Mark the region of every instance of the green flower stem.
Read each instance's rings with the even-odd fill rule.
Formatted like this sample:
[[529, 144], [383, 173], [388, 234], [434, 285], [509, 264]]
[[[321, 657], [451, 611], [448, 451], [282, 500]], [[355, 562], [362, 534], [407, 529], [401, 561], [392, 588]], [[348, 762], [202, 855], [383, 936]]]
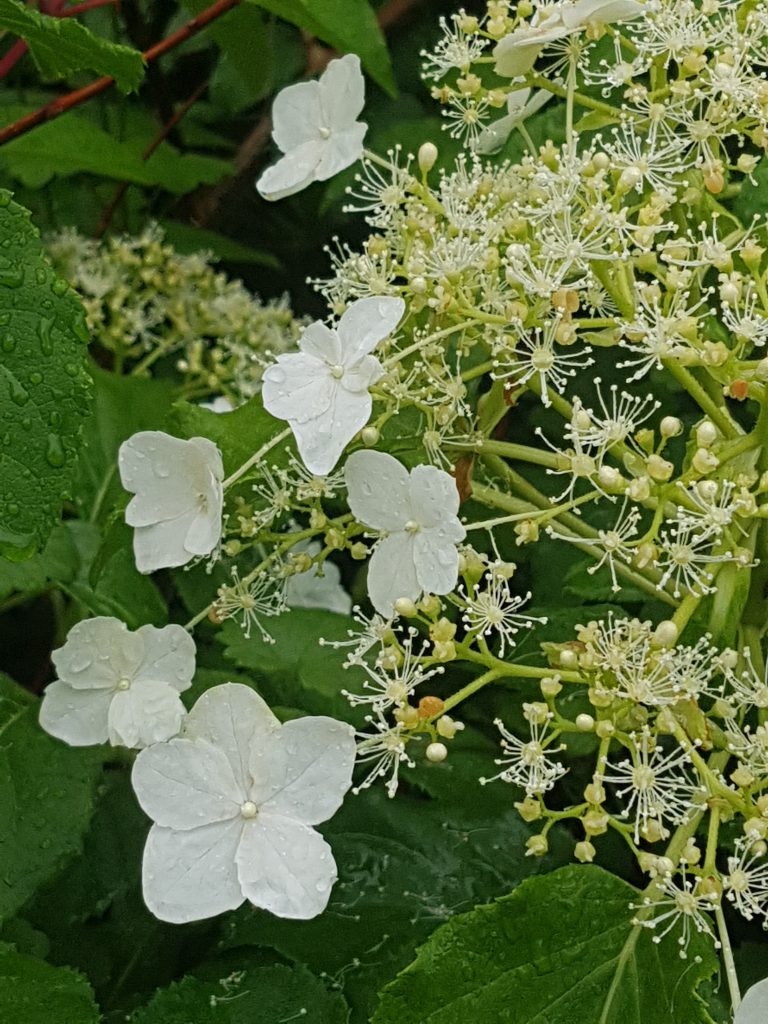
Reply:
[[731, 945], [721, 904], [715, 907], [715, 915], [725, 968], [731, 1000], [734, 1015], [741, 1004], [741, 994]]
[[[600, 492], [594, 491], [561, 505], [554, 506], [549, 510], [544, 512], [537, 510], [522, 502], [523, 509], [519, 512], [513, 514], [479, 522], [475, 522], [466, 524], [467, 531], [482, 529], [490, 529], [507, 523], [534, 518], [538, 523], [545, 522], [592, 500], [599, 496]], [[473, 494], [477, 493], [478, 500], [483, 500], [479, 495], [485, 488], [481, 485], [473, 485]]]
[[[479, 321], [475, 318], [474, 322], [469, 322], [463, 321], [450, 327], [443, 329], [425, 337], [421, 337], [416, 341], [405, 349], [395, 353], [383, 362], [383, 366], [387, 369], [398, 364], [404, 359], [413, 353], [420, 352], [424, 347], [432, 342], [443, 339], [455, 333], [476, 325]], [[493, 367], [491, 362], [489, 368]]]
[[[601, 112], [610, 117], [612, 122], [618, 122], [621, 114], [613, 107], [594, 98], [581, 93], [574, 88], [572, 95], [573, 102], [585, 108]], [[534, 88], [541, 88], [563, 99], [568, 99], [568, 89], [540, 75], [530, 75], [526, 84]]]
[[[495, 682], [500, 676], [499, 670], [491, 669], [481, 675], [446, 699], [440, 715], [452, 709], [477, 692], [490, 682]], [[437, 715], [432, 717], [435, 718], [440, 717]]]
[[276, 435], [258, 450], [232, 474], [224, 481], [222, 486], [225, 491], [241, 478], [271, 450], [290, 436], [291, 432], [290, 426]]
[[726, 409], [722, 406], [717, 405], [690, 371], [681, 365], [674, 359], [664, 359], [663, 363], [665, 367], [703, 411], [720, 430], [726, 438], [734, 438], [740, 436], [741, 432], [728, 414]]
[[483, 453], [487, 453], [534, 464], [553, 469], [562, 469], [561, 461], [556, 454], [523, 445], [510, 442], [491, 440], [483, 440], [481, 449]]
[[711, 809], [708, 831], [705, 858], [703, 868], [703, 875], [706, 877], [714, 874], [716, 870], [716, 859], [720, 821], [720, 808], [715, 804]]

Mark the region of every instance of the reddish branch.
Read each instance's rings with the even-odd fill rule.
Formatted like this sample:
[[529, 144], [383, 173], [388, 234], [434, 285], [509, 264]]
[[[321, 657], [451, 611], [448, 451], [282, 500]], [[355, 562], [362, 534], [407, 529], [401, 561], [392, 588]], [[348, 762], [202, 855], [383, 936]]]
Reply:
[[[56, 118], [107, 90], [115, 83], [113, 77], [103, 77], [82, 88], [61, 96], [28, 115], [0, 130], [0, 145], [29, 131], [35, 127]], [[216, 0], [216, 2], [188, 22], [180, 29], [148, 49], [143, 54], [144, 60], [149, 63], [175, 48], [199, 32], [212, 22], [239, 4], [242, 0]]]

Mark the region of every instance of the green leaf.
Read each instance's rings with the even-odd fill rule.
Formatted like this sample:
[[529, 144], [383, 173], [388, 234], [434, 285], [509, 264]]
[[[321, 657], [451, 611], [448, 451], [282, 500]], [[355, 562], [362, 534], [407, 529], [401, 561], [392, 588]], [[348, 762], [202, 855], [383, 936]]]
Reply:
[[10, 945], [3, 945], [0, 949], [0, 1020], [28, 1024], [99, 1024], [101, 1017], [90, 986], [84, 977], [69, 968], [53, 967], [35, 958], [17, 953]]
[[248, 0], [288, 21], [343, 52], [357, 53], [365, 70], [391, 96], [395, 96], [397, 91], [386, 43], [373, 10], [367, 0]]
[[[117, 180], [147, 186], [159, 186], [174, 194], [184, 194], [203, 184], [214, 184], [235, 171], [231, 162], [208, 156], [180, 152], [167, 142], [162, 143], [147, 161], [140, 156], [146, 144], [143, 137], [130, 137], [121, 141], [83, 115], [71, 112], [65, 117], [40, 125], [33, 134], [23, 135], [5, 144], [0, 151], [0, 164], [9, 175], [31, 188], [39, 188], [56, 177], [64, 177], [86, 172]], [[29, 108], [23, 105], [3, 104], [0, 109], [4, 124], [8, 124], [27, 113]]]
[[0, 841], [0, 920], [12, 916], [27, 900], [40, 884], [52, 876], [66, 859], [79, 850], [82, 836], [90, 821], [96, 784], [100, 774], [101, 753], [93, 748], [72, 748], [44, 733], [37, 721], [38, 701], [6, 677], [0, 675], [0, 819], [3, 823]]
[[[169, 420], [171, 431], [184, 438], [203, 436], [214, 442], [221, 450], [226, 474], [230, 474], [238, 468], [270, 440], [285, 429], [285, 425], [264, 410], [260, 397], [256, 396], [232, 412], [219, 413], [185, 402], [176, 402], [172, 408]], [[287, 453], [288, 441], [270, 450], [267, 458], [270, 465], [283, 466], [287, 464]]]
[[78, 552], [67, 524], [62, 524], [53, 530], [43, 551], [22, 562], [11, 562], [0, 559], [0, 600], [16, 593], [32, 595], [41, 592], [54, 583], [70, 582], [75, 577], [79, 564]]
[[[511, 806], [490, 812], [464, 807], [458, 809], [449, 801], [431, 801], [400, 793], [391, 801], [379, 787], [346, 799], [341, 811], [321, 829], [332, 847], [340, 874], [326, 911], [317, 919], [299, 922], [279, 919], [244, 907], [224, 922], [222, 945], [239, 951], [250, 944], [271, 945], [283, 954], [306, 963], [316, 973], [325, 972], [342, 988], [352, 1008], [352, 1024], [366, 1024], [373, 1009], [377, 990], [412, 959], [416, 946], [449, 918], [501, 893], [526, 876], [552, 866], [552, 856], [540, 861], [525, 857], [525, 842], [531, 832]], [[496, 1018], [478, 1013], [471, 1024], [496, 1024]], [[563, 847], [554, 831], [550, 833], [553, 846]], [[585, 1017], [579, 1024], [594, 1024]]]
[[216, 260], [256, 265], [274, 268], [280, 268], [280, 262], [273, 254], [252, 248], [233, 239], [210, 230], [175, 221], [161, 220], [160, 223], [164, 231], [166, 241], [182, 254], [190, 254], [204, 250], [212, 253]]
[[304, 1024], [346, 1024], [349, 1014], [343, 998], [338, 992], [329, 992], [320, 980], [303, 966], [272, 965], [239, 970], [217, 980], [207, 980], [189, 977], [163, 991], [158, 992], [149, 1004], [131, 1017], [131, 1024], [277, 1024], [282, 1021], [300, 1021]]
[[53, 274], [28, 211], [11, 200], [11, 193], [0, 190], [0, 415], [0, 477], [4, 491], [0, 505], [0, 553], [15, 560], [26, 557], [42, 547], [59, 517], [62, 503], [70, 491], [81, 429], [90, 404], [90, 380], [86, 368], [88, 334], [81, 304], [73, 291]]
[[173, 391], [171, 383], [142, 378], [123, 377], [93, 367], [95, 390], [93, 412], [84, 427], [83, 445], [77, 467], [76, 499], [79, 511], [84, 518], [94, 522], [103, 521], [118, 502], [128, 498], [122, 487], [117, 469], [118, 450], [123, 441], [138, 431], [162, 428]]
[[140, 52], [127, 46], [112, 43], [95, 35], [73, 18], [60, 18], [44, 15], [16, 0], [0, 0], [0, 28], [19, 36], [27, 42], [32, 56], [43, 78], [48, 79], [65, 78], [74, 72], [86, 69], [114, 78], [119, 89], [124, 93], [136, 90], [144, 75], [144, 60]]
[[711, 1024], [712, 1019], [696, 989], [718, 969], [711, 941], [693, 930], [687, 960], [680, 959], [676, 933], [655, 944], [649, 930], [631, 924], [635, 911], [629, 906], [640, 895], [631, 885], [597, 867], [571, 865], [547, 876], [529, 880], [491, 906], [480, 907], [445, 924], [421, 948], [412, 964], [382, 993], [380, 1005], [372, 1020], [376, 1024], [476, 1024], [481, 1021], [515, 1024], [633, 1024]]

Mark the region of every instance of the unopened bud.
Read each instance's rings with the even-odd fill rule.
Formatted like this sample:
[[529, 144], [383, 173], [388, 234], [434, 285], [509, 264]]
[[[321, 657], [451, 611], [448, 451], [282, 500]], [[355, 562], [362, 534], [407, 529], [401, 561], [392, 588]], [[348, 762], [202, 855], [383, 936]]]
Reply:
[[448, 755], [448, 749], [445, 744], [438, 742], [433, 742], [428, 745], [425, 752], [427, 760], [433, 763], [439, 763], [445, 760]]
[[539, 857], [544, 856], [548, 851], [548, 842], [546, 836], [542, 835], [537, 835], [529, 838], [526, 843], [527, 855]]
[[704, 420], [696, 429], [696, 436], [697, 444], [703, 448], [709, 448], [717, 440], [718, 432], [716, 428], [712, 422], [708, 420]]
[[575, 723], [578, 730], [584, 732], [590, 732], [594, 730], [595, 724], [595, 720], [591, 714], [581, 713], [575, 718]]
[[596, 855], [596, 850], [592, 843], [587, 840], [576, 843], [574, 850], [574, 855], [575, 859], [582, 863], [591, 863]]
[[542, 814], [542, 808], [540, 802], [531, 797], [526, 797], [523, 801], [515, 802], [514, 806], [524, 821], [529, 823], [539, 819]]
[[434, 166], [438, 157], [438, 150], [435, 144], [431, 142], [425, 142], [420, 147], [418, 151], [418, 165], [423, 175], [428, 174]]
[[376, 445], [380, 439], [380, 431], [374, 426], [369, 425], [363, 428], [360, 435], [363, 444], [369, 447]]
[[683, 429], [683, 425], [681, 420], [674, 416], [665, 416], [661, 421], [659, 425], [659, 430], [663, 438], [670, 438], [679, 435]]
[[679, 634], [679, 630], [676, 624], [671, 620], [663, 620], [656, 628], [654, 632], [653, 639], [656, 646], [666, 648], [672, 647], [677, 641]]
[[410, 618], [416, 616], [418, 612], [417, 606], [412, 599], [405, 597], [400, 597], [394, 603], [394, 611], [400, 616]]

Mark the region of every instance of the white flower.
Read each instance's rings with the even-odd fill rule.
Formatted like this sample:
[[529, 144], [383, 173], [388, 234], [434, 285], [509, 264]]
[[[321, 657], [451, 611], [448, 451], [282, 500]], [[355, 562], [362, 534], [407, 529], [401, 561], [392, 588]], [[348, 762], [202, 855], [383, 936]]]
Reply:
[[396, 599], [403, 597], [416, 600], [423, 591], [435, 594], [448, 594], [457, 584], [459, 559], [456, 546], [467, 533], [457, 517], [459, 496], [454, 479], [447, 473], [432, 466], [418, 465], [409, 473], [396, 459], [384, 452], [358, 451], [349, 457], [344, 469], [350, 510], [361, 523], [386, 533], [376, 546], [368, 568], [368, 591], [372, 604], [383, 615], [391, 617]]
[[273, 126], [272, 137], [284, 156], [273, 166], [264, 171], [255, 185], [261, 195], [268, 200], [277, 200], [296, 193], [316, 181], [325, 181], [353, 163], [361, 156], [367, 125], [357, 120], [364, 104], [364, 81], [358, 56], [350, 54], [330, 62], [319, 80], [295, 84], [281, 91], [276, 98], [272, 110]]
[[179, 624], [159, 628], [146, 625], [131, 633], [120, 619], [109, 617], [98, 617], [82, 621], [73, 627], [64, 646], [53, 652], [52, 658], [58, 677], [45, 691], [40, 711], [40, 723], [46, 731], [75, 747], [108, 742], [115, 746], [142, 747], [168, 739], [178, 733], [185, 713], [179, 694], [190, 687], [195, 670], [195, 645], [190, 635]]
[[[307, 571], [288, 577], [285, 583], [285, 601], [290, 608], [321, 609], [345, 615], [351, 614], [352, 599], [342, 585], [340, 569], [333, 562], [326, 560], [322, 566], [322, 576], [317, 572], [317, 566], [313, 566]], [[304, 552], [313, 558], [322, 551], [322, 546], [317, 540], [296, 544], [292, 550], [296, 552]]]
[[507, 77], [517, 77], [525, 75], [532, 69], [541, 49], [550, 43], [581, 31], [590, 22], [612, 23], [624, 21], [640, 16], [644, 7], [635, 0], [560, 0], [554, 3], [539, 7], [530, 22], [519, 27], [499, 42], [493, 52], [497, 73]]
[[207, 555], [216, 547], [221, 535], [223, 497], [223, 466], [220, 451], [209, 439], [199, 437], [183, 440], [159, 431], [143, 431], [135, 434], [121, 445], [117, 459], [123, 487], [134, 494], [126, 509], [125, 516], [128, 525], [134, 527], [134, 552], [138, 571], [148, 573], [160, 568], [180, 566], [199, 556]]
[[542, 88], [531, 96], [531, 88], [522, 88], [511, 91], [507, 98], [507, 114], [486, 127], [480, 133], [474, 148], [476, 152], [482, 155], [489, 155], [498, 152], [506, 142], [514, 128], [543, 107], [553, 95]]
[[764, 979], [748, 989], [735, 1015], [734, 1024], [764, 1024], [768, 1017], [768, 979]]
[[350, 726], [326, 717], [305, 717], [281, 725], [262, 699], [249, 687], [230, 683], [214, 687], [201, 696], [187, 718], [181, 737], [143, 750], [133, 766], [132, 781], [140, 805], [153, 820], [143, 857], [143, 891], [146, 904], [159, 919], [179, 923], [207, 918], [238, 907], [246, 900], [281, 917], [307, 919], [323, 912], [338, 873], [329, 845], [311, 826], [332, 817], [350, 786], [355, 754], [354, 732]]
[[288, 421], [294, 434], [299, 452], [307, 468], [314, 474], [325, 475], [333, 469], [348, 442], [369, 420], [373, 402], [368, 389], [385, 373], [382, 365], [371, 353], [378, 343], [394, 330], [404, 313], [405, 305], [402, 299], [389, 297], [359, 299], [347, 308], [334, 330], [318, 320], [307, 327], [299, 341], [299, 352], [281, 355], [265, 372], [263, 378], [263, 401], [265, 409], [277, 418]]

